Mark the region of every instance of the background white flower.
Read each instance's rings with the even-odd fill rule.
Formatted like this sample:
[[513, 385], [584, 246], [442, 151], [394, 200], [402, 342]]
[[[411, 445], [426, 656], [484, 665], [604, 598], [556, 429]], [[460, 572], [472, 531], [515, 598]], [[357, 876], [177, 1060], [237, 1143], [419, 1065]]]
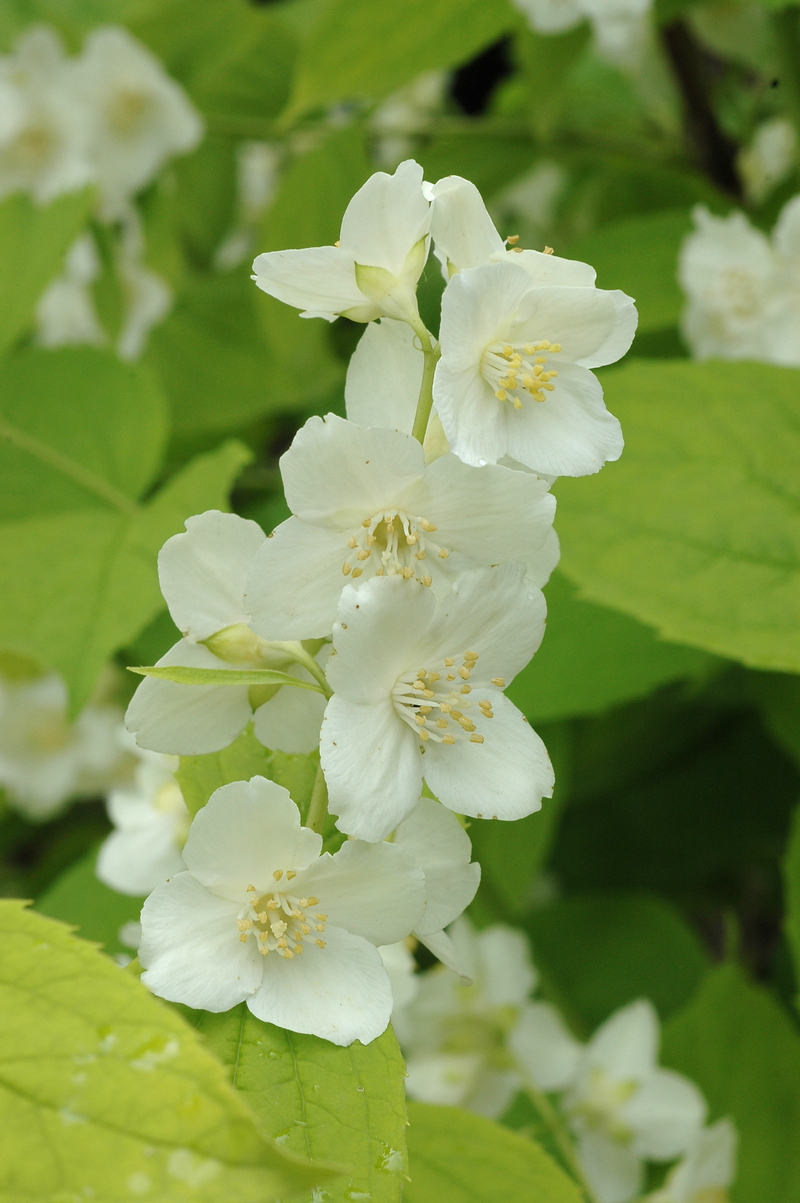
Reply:
[[322, 837], [300, 824], [299, 812], [285, 789], [259, 776], [219, 788], [194, 819], [183, 854], [187, 869], [156, 890], [143, 905], [140, 961], [147, 968], [142, 980], [158, 995], [197, 1008], [223, 1012], [245, 999], [254, 1016], [294, 1031], [311, 1033], [343, 1046], [357, 1039], [368, 1044], [388, 1025], [393, 1003], [390, 984], [377, 946], [401, 941], [418, 920], [425, 906], [424, 876], [408, 855], [396, 846], [349, 841], [333, 856], [321, 853]]
[[50, 348], [78, 344], [101, 345], [106, 341], [106, 335], [99, 321], [90, 287], [100, 272], [100, 260], [94, 240], [88, 232], [77, 238], [65, 257], [63, 273], [50, 284], [40, 299], [36, 310], [37, 328], [36, 340], [40, 345]]
[[736, 1153], [738, 1138], [736, 1128], [731, 1120], [723, 1118], [713, 1125], [699, 1133], [686, 1156], [669, 1173], [663, 1187], [647, 1196], [648, 1203], [728, 1203], [729, 1196], [727, 1190], [734, 1182], [736, 1170]]
[[512, 819], [533, 812], [552, 791], [553, 772], [543, 743], [501, 690], [533, 655], [543, 636], [545, 605], [541, 592], [526, 583], [523, 566], [509, 564], [464, 574], [438, 608], [432, 593], [417, 582], [399, 576], [375, 578], [359, 588], [350, 585], [343, 591], [327, 673], [334, 693], [326, 709], [321, 736], [321, 760], [329, 790], [330, 806], [341, 830], [366, 839], [382, 839], [410, 814], [417, 802], [423, 777], [443, 804], [461, 814]]
[[527, 564], [533, 585], [545, 584], [553, 567], [550, 534], [556, 503], [546, 483], [534, 476], [497, 466], [480, 469], [468, 466], [452, 455], [442, 456], [426, 466], [422, 448], [416, 439], [395, 430], [365, 429], [329, 413], [326, 419], [311, 417], [280, 460], [286, 498], [294, 516], [281, 524], [256, 552], [244, 599], [256, 632], [280, 639], [324, 637], [331, 632], [341, 591], [346, 581], [399, 574], [431, 587], [440, 596], [448, 591], [454, 579], [466, 570], [514, 559]]

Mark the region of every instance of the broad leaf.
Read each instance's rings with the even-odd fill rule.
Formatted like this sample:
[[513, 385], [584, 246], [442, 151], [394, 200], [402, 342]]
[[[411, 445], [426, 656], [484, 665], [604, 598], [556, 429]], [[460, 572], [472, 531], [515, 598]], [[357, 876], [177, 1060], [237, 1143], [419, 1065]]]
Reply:
[[405, 1203], [520, 1203], [584, 1203], [584, 1194], [578, 1186], [539, 1145], [481, 1116], [457, 1108], [411, 1103], [409, 1107], [410, 1128], [408, 1134], [410, 1179], [403, 1196]]
[[620, 418], [627, 442], [623, 457], [593, 478], [558, 482], [559, 524], [563, 550], [562, 569], [591, 599], [630, 614], [654, 627], [664, 637], [737, 659], [755, 667], [800, 671], [800, 484], [796, 468], [800, 457], [800, 371], [759, 364], [636, 361], [603, 377], [609, 409]]
[[771, 734], [799, 764], [800, 762], [800, 677], [794, 674], [757, 672], [748, 675], [748, 686], [761, 709], [762, 715]]
[[344, 1049], [321, 1039], [284, 1030], [258, 1020], [243, 1005], [224, 1015], [201, 1014], [197, 1025], [216, 1054], [230, 1067], [233, 1081], [267, 1131], [283, 1148], [315, 1161], [337, 1162], [348, 1168], [348, 1176], [326, 1188], [326, 1199], [333, 1203], [349, 1203], [361, 1199], [377, 1203], [400, 1203], [407, 1169], [406, 1150], [405, 1066], [392, 1029], [365, 1047], [357, 1042]]
[[322, 693], [321, 687], [276, 670], [263, 669], [231, 670], [204, 669], [185, 666], [148, 666], [146, 667], [132, 667], [128, 670], [142, 676], [149, 676], [183, 684], [232, 686], [251, 685], [268, 685], [291, 686]]
[[800, 1198], [800, 1036], [788, 1015], [768, 992], [747, 982], [739, 968], [729, 964], [710, 973], [693, 1004], [670, 1022], [664, 1033], [662, 1062], [692, 1077], [708, 1099], [711, 1120], [727, 1115], [735, 1121], [740, 1137], [737, 1178], [731, 1192], [732, 1203], [797, 1203]]
[[786, 913], [785, 920], [785, 932], [791, 951], [794, 969], [796, 996], [796, 1003], [800, 1007], [800, 807], [794, 813], [790, 837], [783, 866]]
[[0, 901], [0, 992], [3, 1020], [0, 1036], [0, 1201], [7, 1203], [93, 1198], [112, 1201], [144, 1196], [156, 1203], [191, 1199], [208, 1203], [246, 1203], [283, 1197], [325, 1179], [330, 1172], [292, 1159], [262, 1133], [242, 1099], [228, 1086], [222, 1066], [199, 1044], [196, 1034], [172, 1009], [155, 1000], [142, 985], [62, 925], [24, 910], [18, 901]]

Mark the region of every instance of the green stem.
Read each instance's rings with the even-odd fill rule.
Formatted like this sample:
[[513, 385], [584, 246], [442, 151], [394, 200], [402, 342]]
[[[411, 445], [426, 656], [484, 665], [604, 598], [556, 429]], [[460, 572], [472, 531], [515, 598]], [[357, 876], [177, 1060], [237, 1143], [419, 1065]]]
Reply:
[[587, 1201], [594, 1203], [595, 1197], [586, 1180], [573, 1143], [568, 1134], [560, 1117], [548, 1098], [528, 1080], [525, 1088], [534, 1106], [546, 1124], [561, 1155], [565, 1164], [585, 1194]]
[[423, 324], [420, 322], [413, 327], [420, 340], [421, 347], [424, 357], [423, 375], [415, 415], [412, 434], [420, 443], [424, 443], [425, 436], [433, 402], [433, 381], [436, 365], [440, 356], [440, 350]]
[[780, 69], [779, 84], [784, 97], [785, 107], [800, 139], [800, 6], [795, 4], [772, 13], [771, 18], [774, 35], [775, 48]]
[[292, 644], [290, 653], [295, 661], [305, 667], [318, 683], [325, 697], [330, 700], [333, 692], [328, 683], [327, 678], [323, 670], [314, 658], [303, 648], [301, 643]]
[[318, 765], [309, 805], [305, 826], [316, 832], [321, 833], [328, 814], [328, 794], [325, 780], [321, 765]]

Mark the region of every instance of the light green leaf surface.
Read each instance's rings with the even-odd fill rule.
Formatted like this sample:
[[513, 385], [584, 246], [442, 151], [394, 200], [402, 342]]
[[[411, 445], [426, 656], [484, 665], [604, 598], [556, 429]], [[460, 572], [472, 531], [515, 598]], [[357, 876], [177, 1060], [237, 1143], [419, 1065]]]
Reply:
[[786, 937], [790, 947], [794, 970], [796, 1003], [800, 1009], [800, 807], [794, 812], [788, 844], [783, 864], [783, 874], [786, 912], [784, 924]]
[[326, 1186], [326, 1203], [400, 1203], [407, 1168], [406, 1149], [405, 1065], [391, 1028], [367, 1047], [357, 1042], [344, 1049], [316, 1037], [289, 1032], [254, 1018], [244, 1004], [223, 1015], [201, 1014], [197, 1025], [221, 1060], [229, 1066], [236, 1086], [268, 1132], [283, 1148], [313, 1161], [338, 1162], [350, 1171], [339, 1183]]
[[800, 1037], [791, 1019], [769, 993], [748, 983], [737, 966], [727, 965], [711, 972], [693, 1003], [669, 1023], [664, 1032], [662, 1063], [685, 1073], [695, 1081], [708, 1099], [711, 1120], [727, 1115], [735, 1121], [740, 1137], [737, 1179], [731, 1191], [731, 1203], [797, 1203], [800, 1198]]
[[144, 676], [149, 676], [183, 684], [232, 686], [251, 685], [266, 685], [291, 686], [322, 693], [320, 686], [310, 682], [306, 682], [277, 670], [260, 669], [235, 670], [200, 669], [186, 666], [145, 666], [131, 667], [129, 671]]
[[539, 1145], [481, 1116], [457, 1108], [411, 1103], [409, 1107], [410, 1127], [408, 1133], [410, 1180], [403, 1197], [405, 1203], [508, 1203], [583, 1203], [584, 1194]]
[[87, 221], [93, 200], [92, 189], [63, 196], [45, 206], [37, 205], [25, 195], [13, 195], [0, 202], [0, 244], [3, 248], [0, 264], [0, 354], [4, 354], [32, 323], [35, 306], [45, 288], [61, 272], [64, 255]]
[[181, 757], [177, 777], [186, 804], [192, 816], [205, 805], [212, 793], [223, 785], [238, 780], [247, 780], [256, 775], [271, 778], [270, 768], [272, 753], [255, 739], [251, 727], [251, 725], [229, 746], [217, 752], [191, 757]]
[[626, 612], [653, 626], [665, 638], [692, 645], [759, 667], [800, 671], [800, 375], [799, 371], [758, 364], [641, 360], [603, 376], [608, 408], [620, 418], [627, 442], [623, 457], [592, 478], [558, 482], [558, 526], [563, 548], [562, 569], [592, 601]]
[[95, 871], [97, 852], [96, 847], [62, 873], [35, 902], [37, 912], [72, 925], [83, 939], [95, 941], [101, 944], [106, 952], [133, 955], [131, 947], [122, 943], [118, 936], [124, 924], [138, 921], [144, 899], [121, 894], [111, 889], [99, 880]]
[[662, 684], [681, 678], [706, 675], [718, 664], [715, 658], [698, 650], [657, 639], [652, 630], [628, 616], [581, 599], [575, 586], [561, 573], [555, 572], [545, 590], [548, 611], [546, 637], [538, 653], [508, 687], [507, 694], [532, 722], [599, 713], [615, 705], [646, 695]]
[[0, 1045], [0, 1203], [61, 1203], [86, 1198], [118, 1203], [142, 1196], [155, 1203], [254, 1203], [287, 1196], [328, 1176], [291, 1159], [259, 1130], [246, 1105], [227, 1084], [223, 1067], [201, 1047], [194, 1032], [172, 1009], [154, 999], [140, 983], [62, 925], [26, 911], [19, 901], [0, 901], [0, 995], [3, 1016]]

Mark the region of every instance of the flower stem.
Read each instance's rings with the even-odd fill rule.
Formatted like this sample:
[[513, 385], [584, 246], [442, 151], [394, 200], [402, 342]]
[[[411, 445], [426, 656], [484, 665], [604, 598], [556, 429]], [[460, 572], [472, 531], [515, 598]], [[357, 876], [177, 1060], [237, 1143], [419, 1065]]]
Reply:
[[328, 811], [328, 792], [321, 764], [318, 765], [309, 805], [305, 826], [316, 832], [321, 834]]
[[330, 699], [333, 692], [328, 683], [327, 678], [323, 670], [314, 658], [303, 648], [301, 642], [291, 645], [291, 656], [298, 663], [305, 667], [318, 683], [326, 699]]
[[528, 1078], [525, 1085], [526, 1091], [534, 1107], [548, 1131], [561, 1157], [563, 1163], [583, 1191], [587, 1201], [594, 1203], [595, 1197], [586, 1180], [573, 1143], [561, 1118], [545, 1094], [532, 1084]]
[[421, 347], [424, 357], [424, 368], [412, 431], [412, 435], [422, 444], [424, 440], [433, 402], [433, 380], [436, 365], [440, 356], [440, 350], [438, 345], [421, 322], [413, 327], [420, 340]]

